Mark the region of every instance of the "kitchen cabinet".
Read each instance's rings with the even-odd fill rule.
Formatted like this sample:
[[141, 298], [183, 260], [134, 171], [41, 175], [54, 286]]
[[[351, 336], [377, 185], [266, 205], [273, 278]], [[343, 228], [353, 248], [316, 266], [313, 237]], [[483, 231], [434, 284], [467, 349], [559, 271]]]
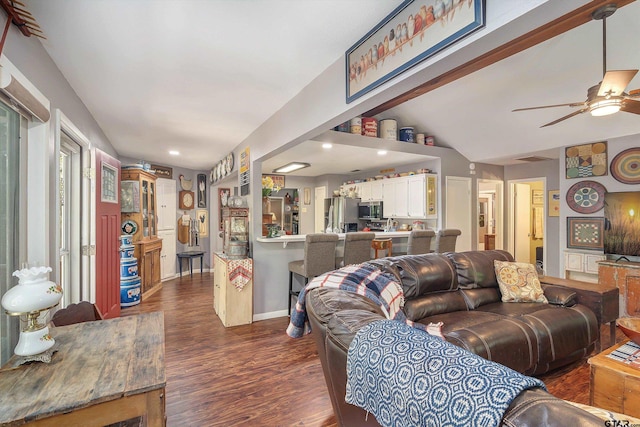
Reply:
[[410, 176], [391, 178], [383, 180], [383, 210], [385, 218], [400, 218], [433, 219], [437, 219], [437, 175], [431, 174], [419, 174]]
[[252, 259], [249, 258], [236, 260], [227, 258], [226, 254], [216, 253], [214, 256], [214, 275], [213, 304], [214, 310], [222, 322], [225, 327], [247, 324], [252, 323], [253, 309], [253, 287], [252, 270], [253, 266]]
[[156, 182], [157, 188], [157, 198], [158, 220], [158, 230], [175, 230], [177, 218], [177, 206], [176, 202], [177, 198], [177, 186], [175, 180], [162, 178], [158, 178]]
[[357, 189], [357, 194], [361, 201], [381, 201], [383, 197], [383, 180], [378, 180], [376, 181], [371, 181], [355, 184]]
[[160, 255], [160, 275], [162, 280], [174, 278], [176, 274], [176, 231], [175, 230], [160, 230], [158, 233], [158, 237], [162, 239], [162, 247]]

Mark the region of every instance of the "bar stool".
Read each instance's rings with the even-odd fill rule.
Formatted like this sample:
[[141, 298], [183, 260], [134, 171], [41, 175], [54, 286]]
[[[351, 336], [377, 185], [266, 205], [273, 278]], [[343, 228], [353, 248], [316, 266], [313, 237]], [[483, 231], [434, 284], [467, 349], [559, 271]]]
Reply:
[[335, 270], [335, 255], [338, 238], [338, 234], [315, 233], [317, 234], [307, 234], [305, 238], [304, 253], [304, 259], [293, 261], [288, 264], [289, 272], [289, 286], [288, 303], [289, 315], [291, 312], [291, 301], [293, 296], [298, 297], [300, 290], [293, 291], [293, 275], [296, 274], [303, 277], [305, 285], [309, 282], [309, 279], [330, 271]]
[[387, 257], [392, 255], [392, 238], [380, 238], [378, 239], [373, 239], [371, 246], [374, 250], [375, 253], [374, 258], [378, 258], [378, 251], [387, 250]]
[[369, 260], [371, 260], [371, 254], [372, 242], [375, 237], [375, 233], [371, 232], [352, 232], [346, 234], [345, 239], [343, 257], [336, 258], [336, 269], [346, 265], [359, 264]]
[[455, 248], [456, 244], [457, 236], [461, 235], [461, 230], [457, 229], [443, 229], [438, 231], [436, 238], [435, 251], [436, 253], [455, 252]]
[[424, 254], [432, 252], [431, 247], [431, 242], [432, 238], [436, 235], [434, 230], [412, 230], [409, 235], [407, 250], [407, 254], [411, 255], [420, 254]]

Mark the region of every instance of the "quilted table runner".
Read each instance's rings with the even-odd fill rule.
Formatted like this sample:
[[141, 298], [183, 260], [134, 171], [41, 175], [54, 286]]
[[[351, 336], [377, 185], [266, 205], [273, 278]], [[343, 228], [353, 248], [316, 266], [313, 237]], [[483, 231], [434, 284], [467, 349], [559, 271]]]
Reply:
[[398, 321], [381, 320], [369, 324], [358, 331], [348, 351], [346, 402], [360, 407], [373, 414], [382, 426], [434, 426], [480, 426], [484, 427], [499, 426], [504, 413], [513, 399], [523, 390], [535, 387], [545, 388], [544, 383], [537, 379], [525, 376], [497, 363], [489, 361], [452, 344]]
[[238, 260], [227, 260], [229, 279], [230, 283], [240, 292], [244, 287], [252, 278], [252, 259], [240, 259]]

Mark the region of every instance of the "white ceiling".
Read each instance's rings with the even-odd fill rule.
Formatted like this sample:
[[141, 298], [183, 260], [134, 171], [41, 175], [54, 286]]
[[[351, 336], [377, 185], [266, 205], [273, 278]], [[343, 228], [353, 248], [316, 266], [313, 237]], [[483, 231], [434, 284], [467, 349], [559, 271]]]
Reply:
[[[101, 127], [120, 155], [195, 169], [209, 169], [328, 66], [340, 58], [349, 47], [399, 4], [400, 0], [319, 0], [311, 1], [289, 0], [250, 1], [226, 0], [27, 0], [28, 6], [49, 39], [42, 43]], [[624, 113], [598, 118], [583, 114], [546, 129], [538, 127], [573, 111], [568, 107], [512, 113], [513, 108], [585, 101], [587, 88], [599, 82], [602, 76], [601, 21], [594, 21], [386, 112], [380, 116], [397, 118], [402, 125], [414, 125], [417, 131], [434, 135], [437, 143], [457, 149], [472, 161], [505, 164], [532, 153], [557, 157], [558, 147], [640, 133], [640, 116]], [[640, 69], [640, 1], [619, 9], [608, 21], [608, 69]], [[297, 160], [334, 165], [347, 161], [348, 169], [371, 169], [371, 157], [362, 151], [339, 155], [316, 152], [303, 145], [294, 149]], [[286, 153], [268, 160], [280, 167]], [[173, 148], [182, 152], [179, 158], [170, 158], [167, 152]], [[628, 88], [640, 88], [640, 77], [636, 76]], [[387, 165], [394, 163], [390, 155]]]

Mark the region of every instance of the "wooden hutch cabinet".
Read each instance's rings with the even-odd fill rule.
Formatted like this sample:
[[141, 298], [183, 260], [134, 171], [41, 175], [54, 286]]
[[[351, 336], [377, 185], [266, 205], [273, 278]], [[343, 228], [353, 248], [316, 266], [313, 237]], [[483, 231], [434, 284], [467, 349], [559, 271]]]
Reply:
[[134, 254], [138, 261], [138, 273], [141, 279], [141, 289], [143, 296], [147, 296], [161, 288], [160, 259], [162, 240], [158, 238], [156, 176], [149, 172], [139, 169], [122, 169], [121, 175], [122, 201], [121, 215], [124, 232], [127, 224], [135, 230], [133, 234]]

